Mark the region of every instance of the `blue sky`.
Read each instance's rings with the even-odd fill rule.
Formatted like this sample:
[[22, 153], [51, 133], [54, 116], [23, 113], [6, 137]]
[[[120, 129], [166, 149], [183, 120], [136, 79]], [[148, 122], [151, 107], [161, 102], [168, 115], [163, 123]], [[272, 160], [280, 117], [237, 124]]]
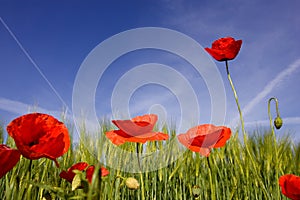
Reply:
[[[52, 114], [59, 118], [62, 108], [68, 108], [68, 115], [72, 117], [72, 95], [75, 79], [81, 65], [91, 51], [102, 42], [111, 37], [124, 31], [136, 28], [149, 27], [160, 27], [170, 29], [185, 34], [204, 47], [210, 47], [212, 42], [221, 37], [229, 36], [243, 40], [242, 48], [237, 58], [229, 63], [230, 71], [238, 93], [240, 102], [248, 130], [258, 127], [268, 128], [267, 99], [273, 96], [278, 97], [280, 113], [284, 121], [284, 125], [278, 134], [282, 134], [287, 131], [294, 133], [297, 139], [297, 133], [300, 127], [299, 91], [300, 59], [300, 15], [298, 11], [300, 4], [298, 0], [280, 1], [263, 1], [255, 0], [251, 1], [231, 0], [225, 1], [193, 0], [189, 1], [177, 0], [142, 1], [15, 1], [2, 0], [0, 4], [0, 66], [2, 74], [0, 88], [0, 121], [4, 126], [14, 118], [33, 110]], [[110, 65], [99, 82], [96, 93], [95, 104], [98, 117], [111, 117], [112, 111], [110, 106], [114, 88], [118, 80], [131, 69], [137, 66], [149, 63], [159, 63], [172, 67], [189, 81], [197, 96], [200, 110], [200, 118], [199, 123], [209, 123], [211, 119], [211, 97], [204, 80], [189, 63], [172, 53], [150, 49], [144, 49], [131, 52], [122, 56]], [[177, 119], [180, 114], [180, 103], [168, 88], [155, 84], [149, 84], [137, 89], [131, 96], [128, 106], [131, 116], [137, 115], [149, 112], [157, 112], [161, 118], [166, 120]], [[226, 112], [224, 124], [235, 128], [238, 114], [234, 99], [226, 75], [224, 63], [211, 60], [217, 66], [224, 85], [226, 96]], [[275, 115], [275, 107], [272, 103], [272, 114]], [[137, 77], [131, 77], [133, 81]]]

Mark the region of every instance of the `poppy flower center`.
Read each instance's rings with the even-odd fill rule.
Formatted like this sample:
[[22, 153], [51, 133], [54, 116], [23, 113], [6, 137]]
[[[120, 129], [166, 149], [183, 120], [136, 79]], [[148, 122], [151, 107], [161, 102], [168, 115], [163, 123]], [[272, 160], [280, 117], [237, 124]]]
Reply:
[[35, 141], [31, 141], [28, 145], [30, 147], [34, 146], [35, 145], [39, 144], [39, 141], [37, 140], [33, 140]]

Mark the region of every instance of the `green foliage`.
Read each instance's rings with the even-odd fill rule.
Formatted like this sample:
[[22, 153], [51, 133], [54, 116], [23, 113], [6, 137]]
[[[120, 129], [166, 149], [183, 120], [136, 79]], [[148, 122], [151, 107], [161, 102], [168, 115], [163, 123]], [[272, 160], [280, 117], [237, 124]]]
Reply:
[[[77, 145], [73, 145], [67, 153], [57, 160], [60, 165], [58, 169], [50, 159], [29, 160], [22, 157], [18, 164], [0, 180], [0, 197], [5, 200], [42, 199], [133, 199], [140, 200], [143, 196], [147, 199], [210, 199], [214, 200], [219, 199], [286, 199], [280, 192], [276, 177], [289, 173], [300, 175], [300, 145], [294, 145], [290, 137], [285, 137], [275, 140], [271, 131], [257, 131], [246, 141], [250, 152], [253, 156], [254, 162], [250, 162], [245, 146], [238, 137], [238, 134], [234, 134], [223, 148], [213, 149], [209, 157], [207, 158], [187, 150], [176, 160], [167, 167], [161, 168], [156, 171], [151, 171], [138, 174], [132, 174], [109, 168], [110, 174], [106, 177], [99, 178], [98, 174], [94, 173], [92, 184], [87, 183], [82, 174], [78, 173], [72, 184], [60, 178], [59, 173], [78, 162], [87, 162], [95, 165], [98, 170], [100, 166], [96, 164], [100, 156], [104, 156], [107, 166], [123, 166], [133, 161], [133, 158], [118, 153], [110, 142], [105, 139], [104, 131], [111, 129], [109, 125], [103, 125], [100, 136], [96, 140], [88, 135], [83, 128], [80, 134], [82, 139]], [[151, 152], [172, 145], [172, 151], [165, 155], [161, 155], [162, 159], [172, 160], [173, 156], [185, 150], [177, 142], [175, 132], [166, 127], [162, 130], [170, 134], [169, 142], [149, 142], [138, 148], [142, 151]], [[135, 190], [129, 189], [124, 183], [124, 178], [134, 177], [142, 186]], [[126, 143], [120, 147], [127, 151], [135, 151], [134, 144]], [[12, 139], [8, 138], [7, 142], [10, 147], [15, 147]], [[142, 164], [152, 165], [145, 159]], [[97, 159], [94, 155], [98, 155]]]

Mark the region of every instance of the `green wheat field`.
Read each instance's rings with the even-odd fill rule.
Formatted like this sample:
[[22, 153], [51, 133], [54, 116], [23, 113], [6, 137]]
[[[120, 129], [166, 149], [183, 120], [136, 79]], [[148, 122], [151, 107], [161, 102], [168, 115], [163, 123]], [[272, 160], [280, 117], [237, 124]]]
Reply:
[[[31, 161], [22, 157], [18, 164], [0, 180], [0, 198], [4, 200], [31, 200], [38, 199], [42, 200], [59, 199], [140, 199], [177, 199], [181, 200], [192, 199], [240, 199], [288, 199], [281, 194], [279, 185], [277, 181], [279, 177], [287, 173], [300, 174], [300, 145], [294, 143], [290, 135], [281, 136], [275, 141], [271, 131], [258, 129], [250, 134], [245, 142], [239, 138], [237, 133], [233, 134], [224, 147], [212, 150], [211, 154], [207, 158], [181, 147], [176, 138], [176, 133], [167, 127], [162, 128], [162, 131], [169, 134], [169, 140], [162, 142], [147, 142], [141, 147], [144, 152], [153, 152], [171, 145], [172, 152], [161, 159], [171, 159], [177, 153], [184, 153], [177, 160], [166, 167], [157, 170], [141, 173], [128, 173], [108, 167], [111, 166], [125, 166], [131, 162], [132, 158], [117, 154], [111, 143], [105, 137], [104, 133], [113, 127], [108, 123], [102, 125], [101, 136], [96, 143], [94, 138], [89, 138], [83, 128], [81, 132], [81, 140], [71, 146], [68, 152], [58, 159], [61, 168], [56, 167], [53, 161], [45, 158]], [[92, 184], [72, 190], [72, 184], [59, 177], [60, 172], [67, 169], [75, 163], [80, 162], [85, 162], [96, 165], [99, 158], [93, 155], [104, 156], [107, 166], [103, 162], [100, 166], [104, 166], [111, 172], [108, 176], [100, 178], [97, 173], [94, 174]], [[133, 177], [138, 180], [140, 187], [136, 190], [129, 189], [124, 182], [124, 178]], [[131, 143], [126, 143], [119, 147], [127, 151], [135, 151]], [[0, 142], [4, 144], [4, 126], [0, 130]], [[13, 139], [8, 137], [6, 144], [11, 147], [15, 147]], [[95, 155], [91, 153], [91, 149], [98, 151]], [[74, 131], [70, 128], [71, 136]], [[153, 163], [143, 163], [149, 165]]]

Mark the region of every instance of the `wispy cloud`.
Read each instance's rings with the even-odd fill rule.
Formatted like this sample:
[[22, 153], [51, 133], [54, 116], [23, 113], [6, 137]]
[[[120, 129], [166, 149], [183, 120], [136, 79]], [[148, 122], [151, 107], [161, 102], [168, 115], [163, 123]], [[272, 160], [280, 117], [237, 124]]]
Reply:
[[[261, 92], [256, 95], [256, 97], [251, 100], [242, 110], [244, 116], [248, 114], [261, 100], [265, 99], [266, 96], [277, 86], [287, 77], [297, 70], [300, 66], [300, 59], [298, 59], [287, 67], [286, 69], [281, 72], [271, 81], [267, 84]], [[231, 122], [230, 124], [234, 126], [238, 123], [239, 117], [240, 116], [236, 116]]]
[[31, 111], [45, 113], [50, 114], [56, 117], [57, 117], [61, 116], [62, 112], [63, 111], [53, 111], [49, 110], [36, 106], [23, 103], [23, 102], [11, 100], [9, 99], [0, 97], [0, 109], [14, 114], [21, 115], [28, 113]]
[[[300, 123], [300, 117], [289, 117], [281, 119], [283, 120], [284, 125], [299, 125]], [[250, 127], [259, 125], [262, 126], [269, 126], [270, 123], [269, 120], [262, 120], [258, 121], [246, 122], [245, 125], [246, 126]]]

